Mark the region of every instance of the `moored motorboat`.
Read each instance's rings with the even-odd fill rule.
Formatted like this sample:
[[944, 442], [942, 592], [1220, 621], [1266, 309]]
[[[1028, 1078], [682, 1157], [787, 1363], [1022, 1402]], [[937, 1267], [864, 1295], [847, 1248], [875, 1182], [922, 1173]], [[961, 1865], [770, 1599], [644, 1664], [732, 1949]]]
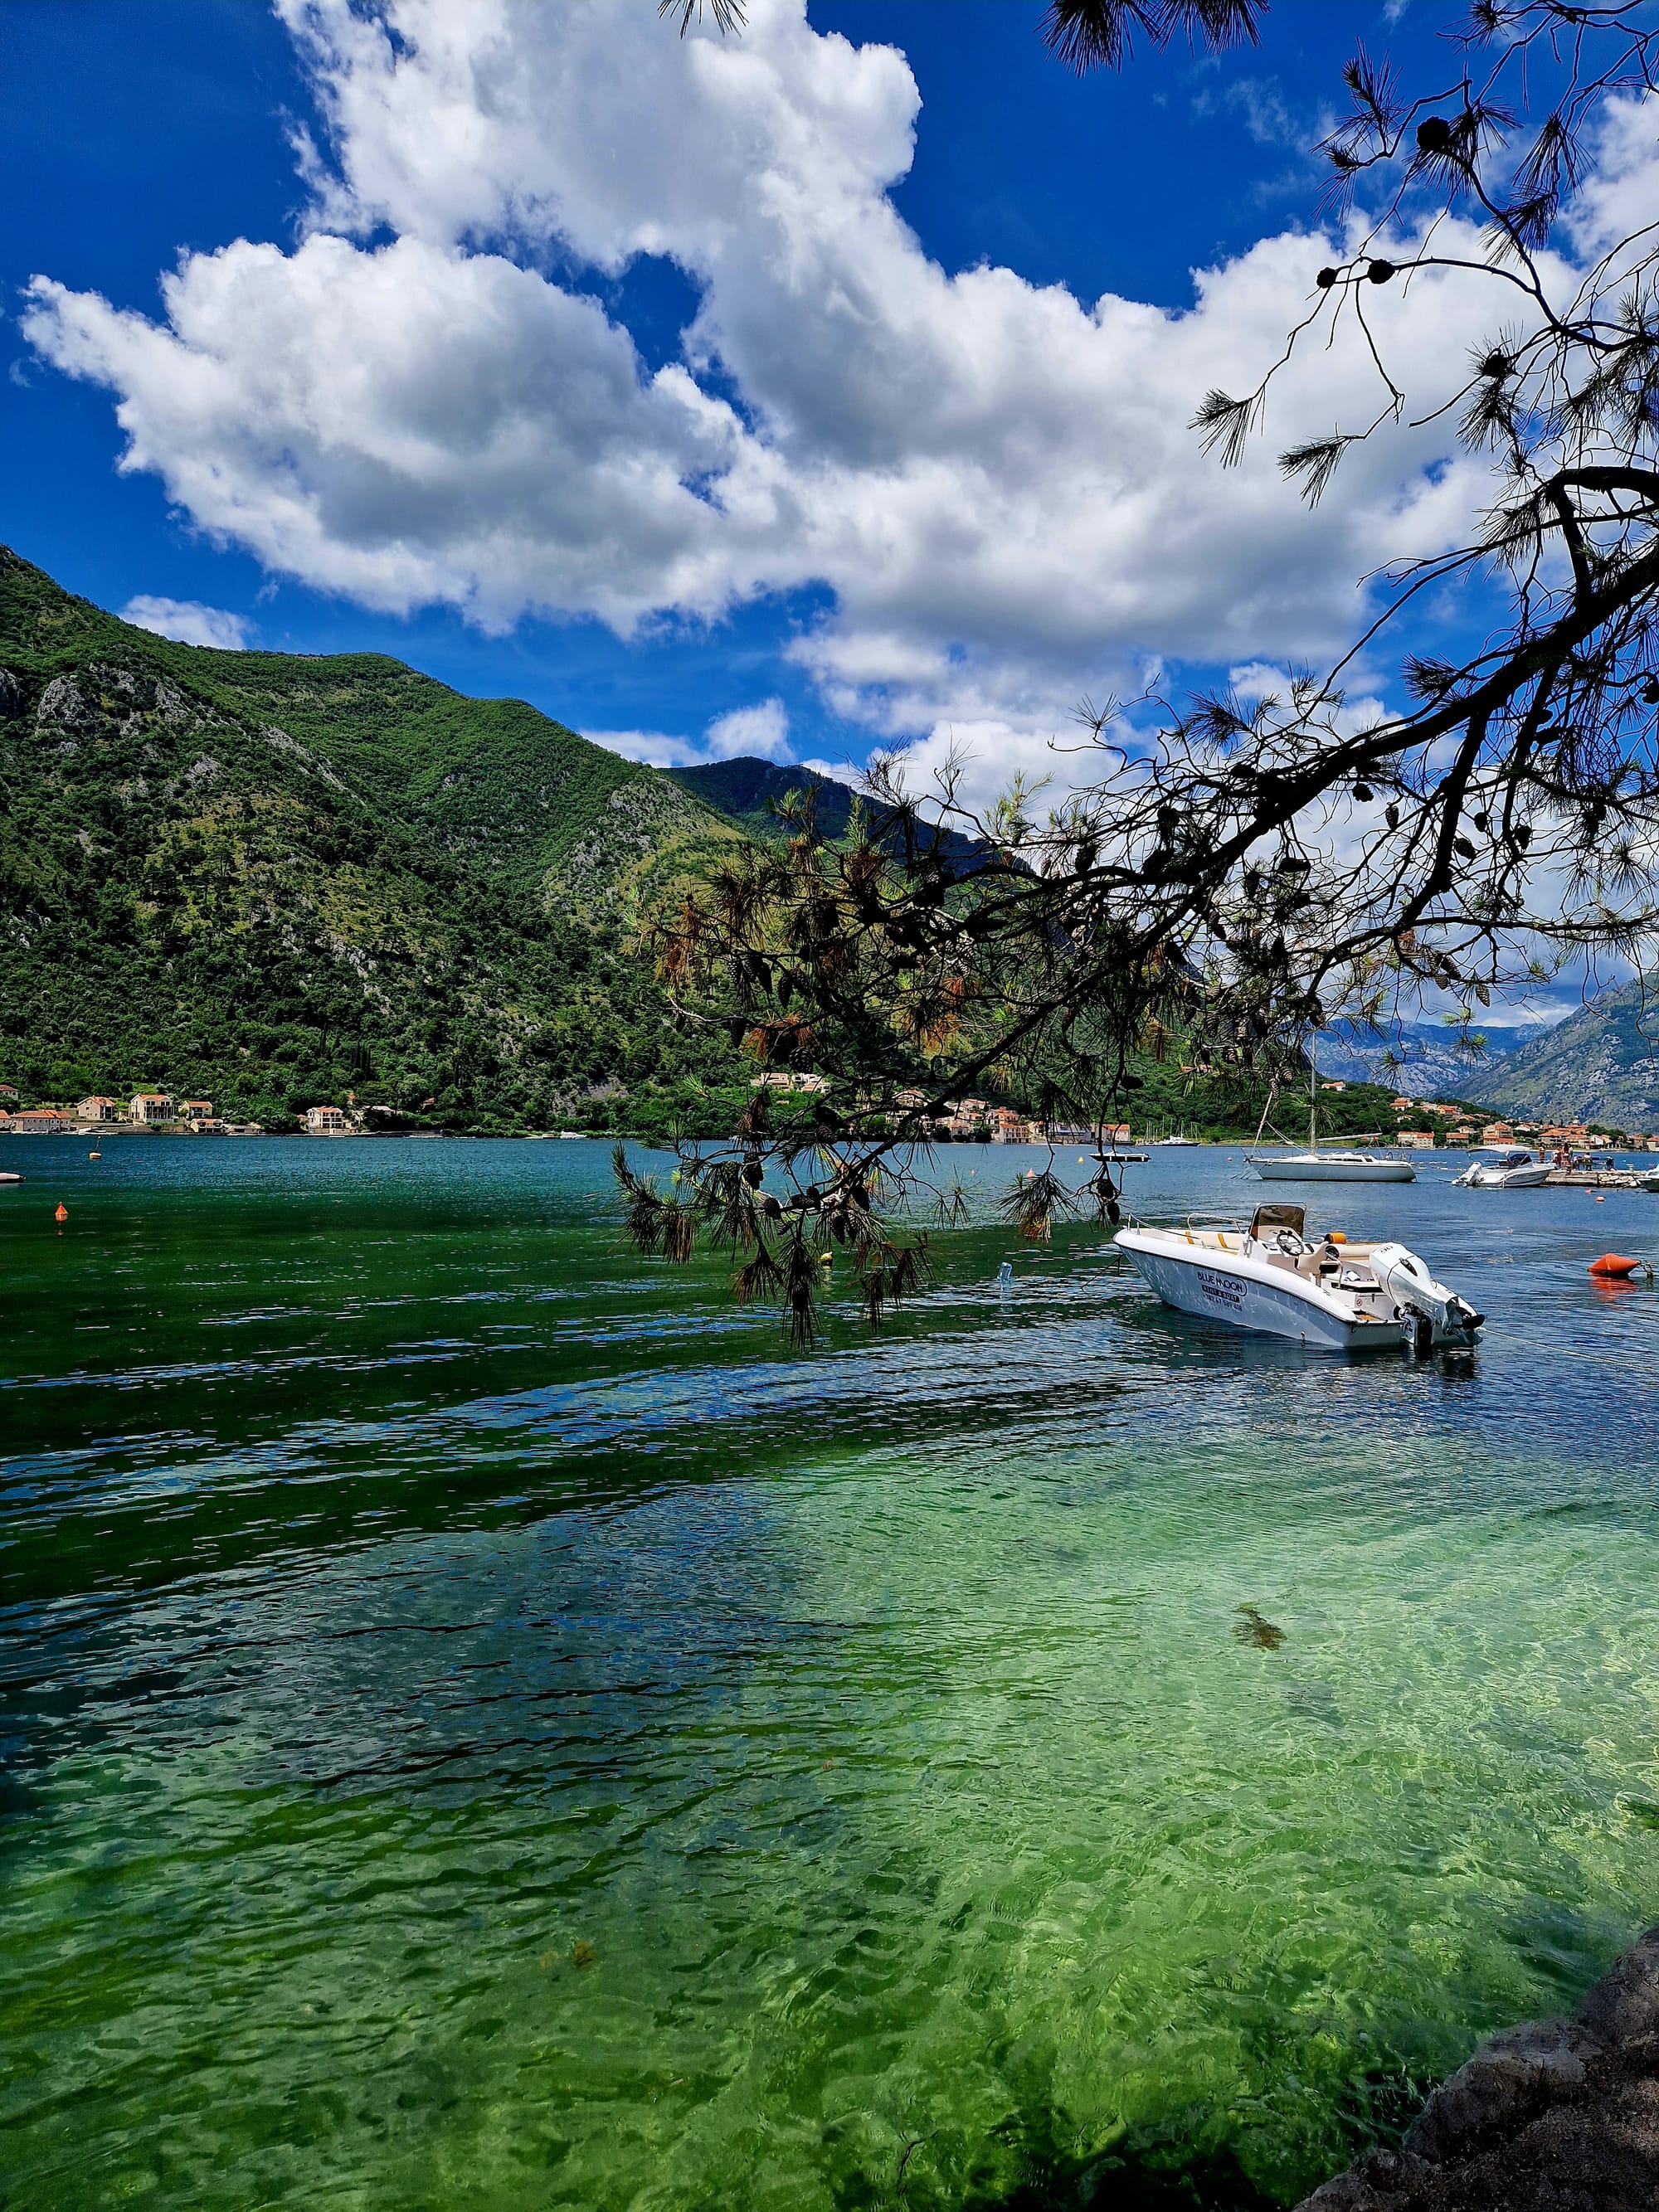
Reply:
[[1351, 1243], [1336, 1232], [1310, 1239], [1301, 1206], [1273, 1204], [1257, 1207], [1247, 1230], [1221, 1226], [1155, 1227], [1133, 1223], [1115, 1239], [1158, 1297], [1179, 1310], [1333, 1351], [1360, 1351], [1410, 1345], [1421, 1353], [1439, 1344], [1470, 1345], [1485, 1318], [1436, 1279], [1419, 1257], [1399, 1243]]
[[1492, 1158], [1475, 1158], [1462, 1175], [1454, 1179], [1454, 1187], [1506, 1189], [1539, 1188], [1547, 1183], [1553, 1168], [1547, 1157], [1534, 1158], [1525, 1148], [1515, 1148], [1502, 1152]]

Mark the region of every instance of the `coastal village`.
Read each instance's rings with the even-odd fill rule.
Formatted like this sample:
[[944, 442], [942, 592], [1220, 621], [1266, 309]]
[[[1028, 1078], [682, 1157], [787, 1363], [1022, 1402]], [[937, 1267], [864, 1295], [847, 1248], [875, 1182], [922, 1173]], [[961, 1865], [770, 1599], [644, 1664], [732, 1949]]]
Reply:
[[[257, 1135], [270, 1133], [259, 1123], [231, 1121], [216, 1115], [211, 1100], [177, 1098], [162, 1091], [143, 1090], [124, 1101], [115, 1097], [92, 1094], [70, 1105], [48, 1103], [27, 1107], [14, 1103], [19, 1095], [14, 1086], [0, 1085], [0, 1134], [21, 1135], [98, 1134], [137, 1131], [191, 1135]], [[354, 1133], [362, 1126], [353, 1108], [325, 1104], [310, 1107], [295, 1123], [307, 1133], [329, 1135]]]
[[[211, 1100], [183, 1098], [161, 1089], [139, 1089], [126, 1097], [94, 1094], [70, 1103], [21, 1104], [16, 1086], [0, 1083], [0, 1135], [93, 1135], [135, 1133], [232, 1136], [298, 1133], [329, 1137], [396, 1133], [384, 1109], [359, 1105], [350, 1092], [343, 1103], [310, 1104], [283, 1127], [220, 1117]], [[1659, 1150], [1659, 1133], [1619, 1131], [1577, 1121], [1513, 1121], [1485, 1115], [1465, 1102], [1423, 1101], [1401, 1093], [1389, 1102], [1397, 1126], [1377, 1133], [1380, 1139], [1410, 1150], [1514, 1145], [1528, 1146], [1559, 1155]], [[979, 1097], [966, 1097], [929, 1126], [934, 1142], [1030, 1145], [1094, 1143], [1097, 1132], [1083, 1122], [1036, 1118]], [[751, 1079], [751, 1087], [808, 1096], [830, 1091], [830, 1080], [817, 1073], [773, 1072]], [[1158, 1125], [1139, 1131], [1126, 1121], [1103, 1127], [1100, 1139], [1115, 1149], [1165, 1141], [1176, 1132]], [[897, 1107], [915, 1109], [927, 1105], [927, 1093], [908, 1087], [894, 1094]], [[1322, 1093], [1345, 1093], [1350, 1085], [1332, 1079], [1319, 1085]], [[1195, 1142], [1237, 1142], [1236, 1139], [1192, 1139]]]

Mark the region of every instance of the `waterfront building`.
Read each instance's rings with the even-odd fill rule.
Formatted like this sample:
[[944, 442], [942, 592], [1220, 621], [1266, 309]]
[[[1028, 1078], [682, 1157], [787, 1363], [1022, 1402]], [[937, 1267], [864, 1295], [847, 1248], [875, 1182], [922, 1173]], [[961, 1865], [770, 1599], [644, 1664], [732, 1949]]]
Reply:
[[83, 1098], [79, 1102], [76, 1111], [81, 1121], [96, 1123], [110, 1123], [117, 1121], [120, 1117], [119, 1103], [115, 1098], [95, 1095]]
[[345, 1133], [350, 1127], [347, 1115], [341, 1108], [332, 1105], [313, 1105], [307, 1109], [305, 1119], [307, 1133]]
[[129, 1109], [130, 1119], [134, 1124], [143, 1126], [170, 1121], [173, 1119], [174, 1103], [170, 1094], [155, 1091], [146, 1091], [133, 1095]]

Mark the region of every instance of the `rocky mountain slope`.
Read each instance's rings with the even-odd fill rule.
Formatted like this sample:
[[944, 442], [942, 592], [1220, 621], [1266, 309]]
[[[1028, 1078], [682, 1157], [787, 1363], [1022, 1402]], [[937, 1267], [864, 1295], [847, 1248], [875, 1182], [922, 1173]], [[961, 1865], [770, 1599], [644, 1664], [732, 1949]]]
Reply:
[[1426, 1099], [1472, 1097], [1484, 1101], [1492, 1097], [1507, 1049], [1504, 1041], [1489, 1033], [1486, 1054], [1474, 1059], [1453, 1048], [1453, 1032], [1437, 1023], [1397, 1023], [1383, 1036], [1335, 1030], [1321, 1033], [1317, 1053], [1319, 1073], [1334, 1080], [1382, 1082], [1401, 1095]]
[[1325, 1035], [1319, 1043], [1321, 1073], [1345, 1079], [1386, 1080], [1414, 1097], [1475, 1097], [1504, 1114], [1534, 1120], [1582, 1121], [1614, 1129], [1651, 1131], [1659, 1126], [1659, 988], [1638, 980], [1601, 995], [1560, 1023], [1542, 1030], [1507, 1031], [1481, 1024], [1488, 1042], [1484, 1056], [1472, 1060], [1453, 1049], [1451, 1031], [1441, 1024], [1399, 1024], [1386, 1039]]
[[1482, 1024], [1487, 1049], [1474, 1060], [1454, 1049], [1449, 1028], [1426, 1023], [1397, 1024], [1386, 1038], [1325, 1034], [1319, 1042], [1321, 1073], [1342, 1079], [1390, 1082], [1401, 1092], [1421, 1098], [1474, 1097], [1507, 1115], [1536, 1120], [1580, 1121], [1615, 1129], [1650, 1131], [1659, 1127], [1659, 988], [1636, 981], [1602, 994], [1559, 1024], [1545, 1030], [1505, 1030]]
[[1659, 1127], [1659, 990], [1638, 979], [1591, 1002], [1578, 1012], [1505, 1056], [1484, 1089], [1506, 1111], [1534, 1118], [1583, 1120], [1613, 1127], [1650, 1131]]

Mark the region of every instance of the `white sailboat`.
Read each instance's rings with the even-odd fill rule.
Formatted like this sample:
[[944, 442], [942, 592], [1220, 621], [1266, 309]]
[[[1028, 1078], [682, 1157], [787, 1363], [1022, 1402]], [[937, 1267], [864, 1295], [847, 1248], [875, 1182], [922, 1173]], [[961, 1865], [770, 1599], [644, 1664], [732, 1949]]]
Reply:
[[[1310, 1101], [1308, 1149], [1300, 1152], [1280, 1153], [1249, 1152], [1245, 1158], [1262, 1180], [1337, 1182], [1411, 1182], [1416, 1181], [1416, 1168], [1408, 1159], [1353, 1149], [1320, 1149], [1316, 1135], [1316, 1061], [1311, 1039], [1310, 1045]], [[1274, 1094], [1271, 1090], [1256, 1139], [1259, 1144]]]
[[1114, 1240], [1164, 1302], [1177, 1310], [1251, 1331], [1282, 1335], [1314, 1348], [1357, 1352], [1411, 1345], [1419, 1354], [1442, 1344], [1471, 1345], [1485, 1317], [1433, 1277], [1422, 1260], [1399, 1243], [1351, 1243], [1334, 1233], [1317, 1242], [1307, 1237], [1304, 1207], [1268, 1203], [1255, 1209], [1248, 1231], [1220, 1226], [1163, 1228], [1131, 1224]]

